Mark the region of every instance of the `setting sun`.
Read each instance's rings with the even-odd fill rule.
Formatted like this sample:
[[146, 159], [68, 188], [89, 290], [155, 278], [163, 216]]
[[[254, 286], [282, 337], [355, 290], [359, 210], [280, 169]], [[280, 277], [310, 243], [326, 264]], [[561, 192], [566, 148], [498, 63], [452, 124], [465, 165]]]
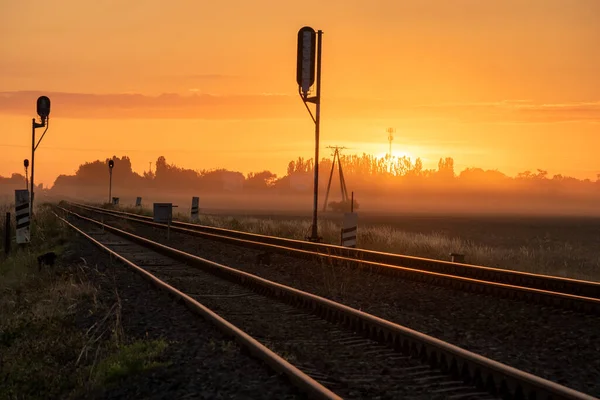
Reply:
[[[417, 157], [413, 154], [408, 152], [396, 151], [392, 150], [392, 159], [395, 160], [405, 157], [409, 159], [414, 162]], [[378, 153], [374, 155], [378, 158], [382, 158], [384, 159], [388, 157], [389, 150], [388, 152]]]

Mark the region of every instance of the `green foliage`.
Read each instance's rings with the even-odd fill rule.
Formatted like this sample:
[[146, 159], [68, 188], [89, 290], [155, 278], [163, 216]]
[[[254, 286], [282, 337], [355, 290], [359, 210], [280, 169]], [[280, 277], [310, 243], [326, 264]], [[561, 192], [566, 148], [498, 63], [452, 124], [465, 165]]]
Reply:
[[114, 353], [103, 360], [98, 366], [96, 370], [95, 379], [96, 383], [102, 385], [113, 383], [132, 375], [137, 374], [166, 364], [156, 361], [156, 360], [167, 347], [167, 343], [162, 340], [155, 340], [153, 341], [137, 341], [131, 344], [122, 346]]
[[208, 348], [212, 351], [219, 349], [225, 353], [229, 353], [231, 354], [236, 353], [240, 350], [239, 346], [235, 341], [231, 340], [224, 340], [216, 341], [211, 338], [207, 344]]

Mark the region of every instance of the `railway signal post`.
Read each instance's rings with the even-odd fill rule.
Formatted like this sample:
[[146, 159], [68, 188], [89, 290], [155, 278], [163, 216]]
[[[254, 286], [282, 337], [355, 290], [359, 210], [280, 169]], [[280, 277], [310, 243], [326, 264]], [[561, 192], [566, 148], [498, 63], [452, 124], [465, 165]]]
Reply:
[[[36, 122], [35, 118], [32, 119], [32, 141], [31, 164], [31, 179], [30, 202], [30, 216], [33, 217], [34, 201], [34, 169], [35, 151], [41, 142], [49, 127], [49, 117], [51, 105], [50, 99], [46, 96], [40, 96], [37, 100], [36, 107], [37, 105], [37, 113], [40, 118], [41, 123]], [[46, 128], [36, 145], [35, 130], [38, 128], [42, 128]]]
[[[319, 146], [320, 124], [321, 92], [321, 59], [322, 37], [323, 32], [319, 29], [316, 33], [313, 28], [306, 26], [298, 30], [297, 57], [297, 72], [296, 77], [300, 96], [315, 124], [315, 149], [314, 172], [314, 192], [312, 229], [311, 236], [306, 239], [312, 242], [321, 242], [322, 238], [318, 236], [317, 220], [318, 218], [318, 188], [319, 166]], [[309, 102], [316, 104], [316, 109], [314, 117], [308, 105]], [[315, 82], [316, 77], [316, 91], [312, 97], [309, 97], [310, 90]], [[315, 69], [315, 60], [316, 62], [316, 72]]]
[[112, 195], [112, 173], [114, 165], [114, 161], [113, 160], [109, 160], [108, 162], [109, 174], [109, 192], [108, 201], [109, 205], [111, 203]]
[[26, 187], [25, 189], [29, 189], [29, 181], [28, 174], [29, 160], [27, 159], [25, 159], [24, 162], [25, 173]]

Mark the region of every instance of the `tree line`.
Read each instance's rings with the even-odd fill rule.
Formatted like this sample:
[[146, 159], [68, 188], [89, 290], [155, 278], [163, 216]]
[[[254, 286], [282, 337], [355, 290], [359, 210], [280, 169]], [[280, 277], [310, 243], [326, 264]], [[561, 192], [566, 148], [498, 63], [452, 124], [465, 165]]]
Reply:
[[[453, 157], [440, 158], [437, 168], [425, 169], [420, 158], [413, 161], [407, 157], [377, 157], [364, 153], [360, 155], [342, 155], [340, 158], [348, 190], [357, 190], [372, 193], [406, 193], [406, 189], [426, 191], [442, 190], [447, 191], [522, 191], [526, 192], [596, 194], [600, 185], [600, 173], [595, 181], [588, 179], [582, 180], [558, 174], [549, 177], [547, 170], [525, 171], [511, 177], [497, 170], [486, 170], [479, 168], [467, 168], [459, 172], [455, 171]], [[152, 189], [185, 191], [202, 193], [213, 192], [280, 193], [312, 192], [314, 160], [301, 158], [289, 161], [285, 176], [279, 176], [268, 170], [253, 172], [247, 174], [222, 168], [197, 170], [183, 168], [168, 162], [163, 155], [156, 160], [155, 170], [139, 174], [133, 171], [129, 156], [114, 157], [113, 186], [131, 189]], [[108, 179], [107, 159], [86, 162], [79, 166], [75, 175], [58, 175], [51, 190], [58, 192], [75, 187], [82, 188], [105, 187]], [[327, 186], [332, 166], [332, 158], [323, 158], [319, 165], [321, 190]], [[9, 177], [0, 177], [0, 185], [25, 186], [25, 176], [16, 173]], [[339, 190], [339, 178], [336, 165], [331, 186], [334, 193]]]

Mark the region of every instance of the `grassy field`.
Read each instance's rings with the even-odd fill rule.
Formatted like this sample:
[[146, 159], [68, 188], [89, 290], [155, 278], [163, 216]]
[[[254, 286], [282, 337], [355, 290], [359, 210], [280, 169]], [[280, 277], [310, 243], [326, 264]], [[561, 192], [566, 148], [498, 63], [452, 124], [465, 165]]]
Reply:
[[[359, 214], [358, 246], [362, 248], [434, 259], [449, 260], [451, 251], [465, 254], [467, 263], [472, 264], [580, 279], [600, 281], [600, 252], [597, 247], [600, 242], [600, 218], [567, 217], [482, 216], [406, 215], [392, 216]], [[304, 216], [282, 215], [247, 215], [230, 216], [222, 215], [201, 215], [201, 224], [249, 232], [299, 239], [303, 239], [310, 233], [311, 219]], [[327, 243], [340, 244], [341, 216], [329, 213], [319, 219], [319, 233]], [[122, 210], [152, 215], [151, 210], [123, 206]], [[176, 219], [189, 221], [188, 213], [175, 213]]]
[[[73, 235], [54, 215], [48, 206], [39, 206], [32, 227], [32, 244], [20, 249], [14, 242], [14, 218], [12, 231], [13, 241], [12, 250], [7, 257], [0, 247], [0, 399], [32, 399], [67, 398], [82, 396], [152, 365], [156, 352], [162, 350], [166, 344], [147, 341], [136, 341], [125, 337], [121, 327], [119, 295], [114, 289], [114, 297], [101, 294], [99, 288], [90, 283], [89, 276], [94, 273], [93, 268], [77, 257], [76, 250], [70, 244]], [[56, 252], [58, 258], [54, 267], [38, 267], [37, 256], [49, 251]], [[14, 214], [14, 207], [9, 204], [0, 205], [0, 215], [4, 217], [7, 210]], [[81, 320], [96, 320], [92, 326], [82, 325]], [[4, 219], [0, 231], [4, 236]]]

